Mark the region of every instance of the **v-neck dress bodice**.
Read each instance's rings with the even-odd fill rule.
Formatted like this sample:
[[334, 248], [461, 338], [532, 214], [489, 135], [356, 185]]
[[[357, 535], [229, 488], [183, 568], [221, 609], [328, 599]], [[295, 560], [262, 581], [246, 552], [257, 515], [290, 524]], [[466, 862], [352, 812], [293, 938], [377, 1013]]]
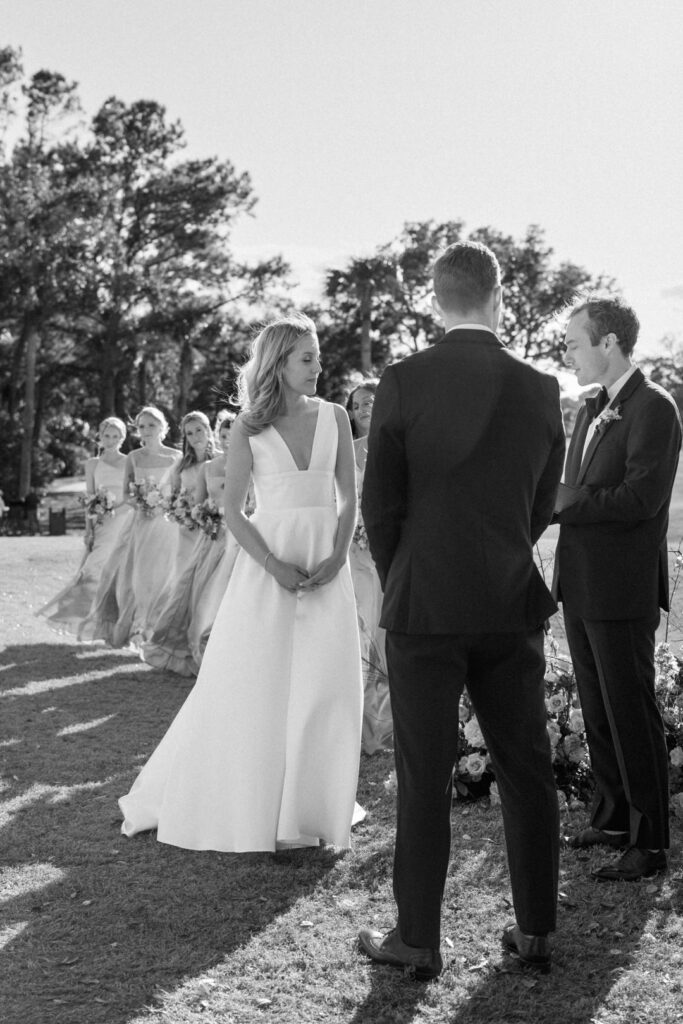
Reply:
[[[363, 814], [354, 802], [359, 763], [362, 705], [361, 661], [354, 595], [347, 563], [329, 584], [310, 592], [294, 594], [281, 587], [259, 562], [240, 549], [211, 633], [196, 683], [167, 733], [121, 804], [126, 835], [157, 827], [159, 841], [186, 848], [240, 852], [275, 850], [278, 843], [349, 845], [351, 823]], [[285, 443], [272, 427], [250, 438], [257, 509], [251, 520], [274, 555], [310, 570], [332, 553], [338, 523], [334, 480], [338, 437], [334, 406], [321, 401], [309, 469], [298, 470]]]

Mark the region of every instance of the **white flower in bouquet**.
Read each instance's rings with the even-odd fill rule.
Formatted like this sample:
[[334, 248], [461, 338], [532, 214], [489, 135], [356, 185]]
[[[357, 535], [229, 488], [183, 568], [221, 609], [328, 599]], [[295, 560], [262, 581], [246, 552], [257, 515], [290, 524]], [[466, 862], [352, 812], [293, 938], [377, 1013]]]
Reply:
[[678, 820], [683, 820], [683, 793], [679, 793], [673, 794], [670, 798], [670, 803], [671, 809]]
[[468, 707], [463, 700], [459, 705], [459, 721], [464, 725], [468, 721], [470, 712]]
[[580, 708], [573, 708], [569, 714], [568, 725], [571, 732], [577, 735], [585, 731], [585, 725], [583, 715]]
[[565, 755], [571, 763], [578, 764], [582, 762], [586, 755], [586, 750], [583, 746], [578, 736], [574, 734], [570, 734], [564, 738], [563, 747]]
[[683, 766], [683, 749], [681, 746], [677, 746], [670, 752], [670, 761], [673, 766], [678, 768]]
[[466, 770], [470, 777], [475, 781], [481, 777], [486, 769], [486, 760], [481, 754], [473, 753], [467, 756], [467, 766]]
[[557, 796], [559, 809], [560, 813], [567, 811], [568, 805], [566, 794], [561, 790], [557, 790]]
[[553, 714], [560, 714], [565, 707], [567, 698], [565, 691], [560, 690], [546, 698], [545, 703], [548, 713]]
[[465, 737], [469, 745], [473, 747], [485, 747], [485, 741], [478, 722], [475, 715], [466, 724], [464, 728]]

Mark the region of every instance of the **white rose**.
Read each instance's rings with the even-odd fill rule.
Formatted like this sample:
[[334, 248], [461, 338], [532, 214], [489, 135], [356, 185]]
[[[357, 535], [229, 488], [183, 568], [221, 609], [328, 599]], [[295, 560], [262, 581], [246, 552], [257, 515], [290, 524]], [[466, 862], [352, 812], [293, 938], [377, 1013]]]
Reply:
[[478, 722], [475, 715], [466, 724], [464, 728], [465, 737], [469, 745], [475, 747], [485, 747], [485, 741]]
[[457, 767], [457, 774], [462, 775], [467, 774], [468, 756], [464, 756], [459, 759]]
[[586, 754], [585, 748], [582, 745], [578, 736], [573, 734], [565, 737], [563, 744], [565, 754], [568, 760], [574, 764], [578, 764], [582, 762]]
[[675, 767], [679, 767], [683, 766], [683, 749], [680, 745], [671, 750], [670, 757], [671, 764]]
[[568, 722], [570, 731], [573, 733], [578, 734], [584, 731], [585, 727], [583, 715], [580, 708], [574, 708], [570, 713]]
[[146, 503], [149, 507], [154, 508], [160, 503], [161, 497], [158, 491], [150, 491], [146, 496]]
[[485, 759], [480, 754], [472, 753], [467, 758], [467, 771], [473, 780], [479, 779], [484, 772], [486, 767]]
[[670, 801], [671, 807], [676, 818], [683, 821], [683, 793], [678, 793], [671, 796]]
[[564, 709], [566, 701], [566, 696], [563, 691], [559, 691], [556, 693], [545, 699], [546, 710], [551, 714], [558, 714]]

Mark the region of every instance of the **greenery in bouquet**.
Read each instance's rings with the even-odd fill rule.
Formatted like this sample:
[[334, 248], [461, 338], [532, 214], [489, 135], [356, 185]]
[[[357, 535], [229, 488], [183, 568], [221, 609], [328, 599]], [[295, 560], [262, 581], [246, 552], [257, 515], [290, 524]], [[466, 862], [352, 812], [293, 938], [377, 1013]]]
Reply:
[[164, 513], [169, 520], [175, 522], [182, 527], [191, 531], [199, 528], [199, 523], [193, 514], [196, 504], [193, 499], [192, 493], [187, 488], [182, 488], [175, 493], [164, 509]]
[[80, 504], [84, 507], [86, 517], [92, 525], [101, 525], [106, 517], [110, 517], [114, 515], [116, 498], [112, 492], [103, 488], [98, 488], [94, 494], [90, 494], [82, 495], [79, 499]]
[[167, 501], [154, 477], [149, 477], [142, 481], [131, 481], [129, 485], [129, 501], [132, 506], [149, 518], [166, 511]]
[[546, 641], [546, 673], [545, 677], [546, 695], [547, 728], [551, 746], [553, 767], [561, 805], [566, 802], [570, 809], [590, 802], [594, 787], [583, 717], [580, 706], [573, 667], [569, 658], [559, 655], [558, 646], [552, 635], [548, 634]]
[[[663, 718], [669, 761], [671, 802], [673, 810], [677, 817], [683, 818], [683, 661], [674, 655], [668, 642], [664, 642], [657, 645], [655, 653], [655, 665], [656, 669], [655, 688], [657, 702]], [[683, 654], [683, 644], [680, 650]]]
[[192, 516], [197, 526], [213, 540], [217, 540], [224, 522], [223, 515], [221, 510], [212, 498], [206, 498], [204, 501], [195, 505], [192, 510]]

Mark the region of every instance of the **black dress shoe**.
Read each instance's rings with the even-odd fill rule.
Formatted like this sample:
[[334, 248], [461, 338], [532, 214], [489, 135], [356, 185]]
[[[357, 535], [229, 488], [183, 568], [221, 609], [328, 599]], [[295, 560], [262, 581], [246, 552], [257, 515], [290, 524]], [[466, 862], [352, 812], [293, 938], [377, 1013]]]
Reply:
[[597, 845], [606, 845], [619, 849], [628, 847], [630, 842], [628, 833], [620, 833], [614, 834], [605, 832], [590, 826], [576, 833], [569, 841], [569, 845], [573, 848], [578, 849], [588, 848]]
[[667, 869], [667, 859], [665, 850], [654, 852], [630, 846], [615, 863], [602, 866], [591, 873], [596, 880], [603, 881], [634, 881], [644, 878], [651, 877]]
[[437, 977], [443, 969], [443, 962], [439, 949], [412, 947], [403, 942], [396, 927], [386, 934], [365, 928], [359, 931], [359, 943], [362, 950], [374, 961], [403, 969], [419, 981], [426, 981]]
[[549, 973], [551, 966], [551, 956], [550, 943], [547, 936], [533, 935], [528, 935], [522, 932], [518, 925], [513, 922], [505, 927], [502, 938], [503, 947], [508, 951], [516, 954], [522, 962], [543, 973]]

